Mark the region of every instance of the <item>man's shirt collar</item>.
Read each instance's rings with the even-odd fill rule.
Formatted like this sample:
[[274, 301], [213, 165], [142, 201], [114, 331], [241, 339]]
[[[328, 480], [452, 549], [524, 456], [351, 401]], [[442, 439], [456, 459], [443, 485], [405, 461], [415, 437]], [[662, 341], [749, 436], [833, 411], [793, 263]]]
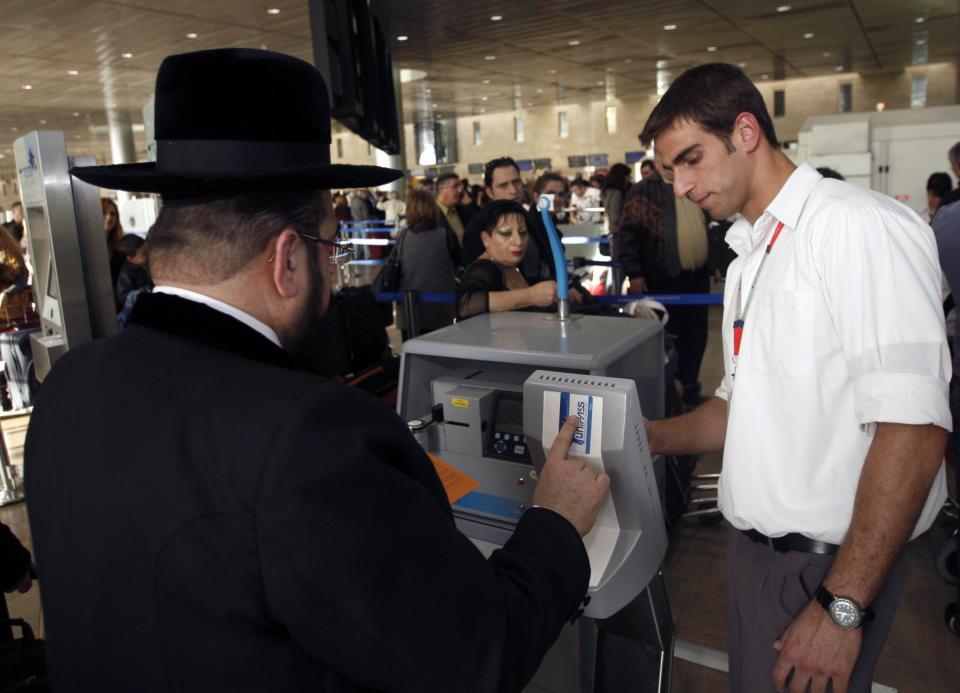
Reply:
[[795, 169], [778, 193], [753, 225], [744, 217], [740, 216], [727, 232], [725, 240], [732, 250], [740, 256], [748, 255], [762, 242], [770, 226], [775, 222], [782, 222], [784, 226], [792, 229], [797, 227], [803, 209], [812, 191], [822, 177], [809, 162], [805, 162]]
[[168, 294], [206, 305], [239, 321], [259, 333], [277, 346], [282, 348], [279, 338], [273, 329], [255, 317], [229, 304], [204, 294], [179, 287], [165, 285], [155, 286], [153, 292], [159, 294]]

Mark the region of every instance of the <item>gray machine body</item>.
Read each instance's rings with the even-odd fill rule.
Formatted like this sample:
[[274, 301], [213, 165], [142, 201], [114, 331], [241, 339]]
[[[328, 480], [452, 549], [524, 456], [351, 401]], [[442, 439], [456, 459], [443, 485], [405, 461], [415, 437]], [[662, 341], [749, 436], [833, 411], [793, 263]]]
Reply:
[[30, 338], [36, 376], [41, 381], [57, 359], [70, 348], [92, 339], [113, 335], [116, 330], [116, 315], [99, 189], [71, 176], [69, 170], [72, 165], [91, 165], [96, 162], [92, 157], [68, 158], [63, 132], [30, 132], [13, 143], [33, 277], [34, 296], [41, 318], [41, 330]]
[[549, 371], [536, 371], [526, 381], [523, 388], [524, 431], [535, 469], [541, 470], [548, 450], [544, 445], [544, 399], [547, 392], [581, 395], [602, 399], [601, 454], [604, 471], [611, 477], [610, 496], [615, 512], [616, 543], [605, 569], [596, 584], [591, 584], [588, 593], [591, 599], [584, 613], [592, 618], [609, 618], [631, 602], [658, 572], [666, 552], [667, 540], [659, 490], [647, 442], [635, 383], [630, 380], [597, 376], [581, 376]]
[[[539, 425], [535, 432], [526, 411], [537, 404], [527, 400], [524, 384], [535, 371], [546, 369], [568, 376], [595, 376], [583, 382], [599, 382], [598, 377], [605, 377], [603, 391], [610, 414], [604, 416], [604, 464], [635, 466], [613, 473], [617, 509], [623, 508], [625, 529], [604, 580], [593, 592], [587, 615], [596, 618], [608, 617], [642, 591], [661, 563], [666, 545], [659, 493], [642, 431], [637, 434], [635, 424], [642, 428], [641, 410], [653, 419], [663, 416], [663, 328], [655, 321], [590, 315], [569, 323], [547, 320], [540, 314], [507, 312], [481, 315], [403, 343], [398, 412], [404, 419], [429, 419], [433, 405], [443, 405], [443, 423], [434, 425], [429, 438], [431, 451], [481, 484], [478, 489], [452, 505], [458, 527], [483, 549], [491, 550], [506, 543], [521, 514], [531, 503], [539, 466], [543, 464]], [[625, 415], [635, 416], [627, 427]]]
[[[655, 321], [589, 315], [566, 323], [535, 313], [508, 312], [478, 316], [403, 343], [397, 412], [406, 420], [429, 419], [435, 404], [443, 407], [443, 421], [427, 428], [426, 447], [449, 464], [478, 481], [479, 487], [452, 505], [457, 527], [487, 555], [509, 540], [522, 513], [531, 503], [543, 457], [542, 427], [537, 418], [542, 393], [536, 380], [546, 369], [561, 377], [604, 383], [603, 456], [612, 478], [613, 498], [622, 531], [599, 582], [590, 589], [591, 599], [582, 618], [565, 626], [526, 691], [556, 693], [594, 693], [628, 690], [670, 691], [673, 641], [672, 620], [662, 576], [658, 571], [666, 545], [660, 502], [642, 430], [641, 412], [652, 418], [663, 417], [663, 327]], [[594, 386], [564, 383], [567, 392], [586, 392]]]

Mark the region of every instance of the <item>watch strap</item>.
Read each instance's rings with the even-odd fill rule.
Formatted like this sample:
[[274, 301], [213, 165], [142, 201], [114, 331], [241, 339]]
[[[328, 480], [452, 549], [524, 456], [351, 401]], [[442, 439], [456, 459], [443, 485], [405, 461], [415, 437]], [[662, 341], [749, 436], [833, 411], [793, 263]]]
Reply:
[[[839, 597], [830, 592], [822, 583], [818, 588], [814, 596], [817, 601], [829, 614], [832, 602]], [[862, 607], [854, 600], [848, 597], [841, 597], [854, 603], [860, 610], [862, 623], [870, 622], [874, 620], [874, 611], [869, 607]]]

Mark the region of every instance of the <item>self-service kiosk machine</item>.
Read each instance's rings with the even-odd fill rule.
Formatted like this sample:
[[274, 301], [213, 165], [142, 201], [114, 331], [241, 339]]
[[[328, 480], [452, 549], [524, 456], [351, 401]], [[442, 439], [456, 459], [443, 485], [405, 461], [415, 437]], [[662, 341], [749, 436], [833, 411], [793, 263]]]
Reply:
[[582, 618], [566, 628], [527, 690], [556, 692], [669, 691], [673, 642], [672, 623], [660, 570], [667, 544], [660, 493], [663, 460], [650, 458], [642, 417], [663, 416], [663, 329], [656, 321], [588, 315], [574, 321], [560, 321], [532, 313], [509, 312], [481, 315], [403, 343], [398, 411], [405, 420], [434, 421], [417, 436], [429, 451], [478, 483], [478, 487], [452, 504], [458, 528], [487, 554], [507, 542], [520, 515], [531, 503], [538, 472], [565, 416], [574, 413], [582, 420], [570, 454], [611, 475], [611, 488], [594, 528], [584, 539], [591, 560], [590, 597]]
[[116, 330], [116, 315], [99, 189], [70, 176], [69, 169], [75, 165], [94, 165], [94, 157], [68, 157], [63, 132], [46, 131], [30, 133], [13, 142], [28, 242], [34, 297], [41, 320], [41, 330], [31, 335], [31, 347], [37, 379], [42, 381], [55, 361], [70, 348], [84, 342], [114, 334]]

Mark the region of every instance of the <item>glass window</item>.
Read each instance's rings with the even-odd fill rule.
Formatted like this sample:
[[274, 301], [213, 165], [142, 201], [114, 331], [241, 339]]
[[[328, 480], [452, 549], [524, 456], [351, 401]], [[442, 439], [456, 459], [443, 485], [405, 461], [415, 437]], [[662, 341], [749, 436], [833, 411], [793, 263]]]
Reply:
[[482, 140], [481, 127], [480, 123], [475, 121], [473, 124], [473, 140], [474, 146], [479, 146], [482, 144]]
[[781, 117], [785, 116], [785, 90], [774, 90], [774, 117]]
[[568, 116], [567, 112], [561, 110], [558, 114], [558, 129], [560, 138], [564, 139], [569, 137]]
[[609, 104], [606, 108], [606, 132], [609, 134], [613, 134], [617, 132], [617, 107]]
[[841, 84], [839, 90], [839, 98], [838, 111], [841, 113], [847, 113], [852, 111], [852, 84]]
[[516, 142], [524, 142], [524, 123], [522, 117], [516, 116], [518, 117], [514, 117], [514, 133]]
[[343, 145], [342, 138], [336, 138], [337, 158], [343, 158]]
[[911, 82], [911, 108], [922, 108], [927, 106], [927, 75], [913, 75]]

